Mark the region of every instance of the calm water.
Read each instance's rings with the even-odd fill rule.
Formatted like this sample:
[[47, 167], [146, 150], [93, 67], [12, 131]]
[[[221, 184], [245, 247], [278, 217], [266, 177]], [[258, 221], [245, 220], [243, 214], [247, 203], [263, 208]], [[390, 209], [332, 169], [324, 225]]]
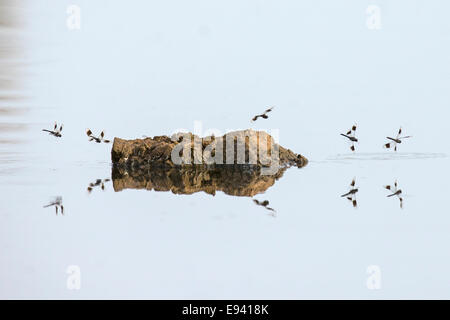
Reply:
[[[447, 126], [450, 76], [450, 25], [446, 16], [447, 2], [433, 1], [426, 5], [415, 1], [382, 4], [383, 28], [376, 32], [366, 29], [365, 5], [356, 6], [353, 1], [321, 1], [317, 5], [287, 1], [285, 5], [252, 1], [245, 4], [235, 1], [214, 5], [199, 1], [163, 5], [109, 1], [81, 1], [81, 30], [68, 30], [66, 5], [43, 0], [18, 3], [11, 1], [0, 1], [0, 195], [0, 298], [270, 298], [450, 298], [450, 217], [448, 168], [450, 164]], [[98, 179], [111, 179], [110, 145], [89, 143], [83, 130], [105, 131], [107, 138], [129, 138], [169, 134], [182, 127], [194, 131], [194, 121], [201, 121], [203, 134], [212, 127], [222, 132], [238, 128], [280, 129], [280, 144], [304, 155], [311, 161], [305, 169], [290, 168], [273, 186], [252, 199], [269, 200], [274, 212], [256, 205], [250, 197], [235, 197], [219, 192], [214, 196], [202, 192], [191, 195], [128, 189], [115, 193], [112, 180], [87, 192], [87, 187]], [[381, 148], [387, 135], [394, 135], [400, 125], [413, 137], [400, 146], [397, 154]], [[352, 154], [340, 134], [355, 122], [359, 123], [357, 152]], [[71, 290], [67, 288], [68, 266], [78, 266], [81, 273], [81, 289]], [[369, 265], [379, 267], [381, 287], [372, 291], [367, 285]], [[403, 206], [382, 187], [397, 181], [403, 192]], [[354, 177], [358, 185], [357, 208], [341, 195], [347, 192]], [[55, 120], [64, 124], [63, 137], [59, 140], [40, 131], [51, 128]], [[251, 117], [269, 105], [277, 106], [268, 119], [250, 123]], [[48, 206], [60, 196], [65, 215]]]

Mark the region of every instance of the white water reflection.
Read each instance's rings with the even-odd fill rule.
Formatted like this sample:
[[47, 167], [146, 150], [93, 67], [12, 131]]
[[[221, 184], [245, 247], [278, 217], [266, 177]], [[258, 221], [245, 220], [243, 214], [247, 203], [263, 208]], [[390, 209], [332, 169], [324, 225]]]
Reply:
[[445, 158], [448, 156], [443, 153], [417, 153], [419, 152], [411, 153], [399, 153], [384, 152], [382, 153], [361, 153], [343, 154], [339, 154], [335, 156], [328, 157], [325, 161], [331, 161], [354, 160], [406, 160], [431, 159]]

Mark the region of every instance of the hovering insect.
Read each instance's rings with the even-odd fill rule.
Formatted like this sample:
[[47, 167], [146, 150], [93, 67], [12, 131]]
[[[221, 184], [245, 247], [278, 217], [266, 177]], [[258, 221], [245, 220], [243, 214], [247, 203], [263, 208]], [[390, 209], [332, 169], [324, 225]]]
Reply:
[[58, 126], [56, 122], [55, 122], [53, 130], [42, 129], [42, 131], [48, 132], [49, 134], [54, 136], [57, 137], [62, 137], [61, 131], [63, 130], [63, 125], [61, 124], [58, 129]]
[[341, 196], [342, 197], [346, 197], [348, 200], [352, 202], [353, 207], [355, 207], [356, 209], [357, 205], [356, 194], [359, 190], [356, 186], [356, 179], [354, 178], [351, 183], [350, 186], [349, 191]]
[[357, 142], [358, 142], [358, 140], [355, 136], [356, 129], [357, 129], [356, 125], [357, 124], [353, 125], [351, 129], [345, 134], [340, 133], [342, 134], [340, 135], [346, 137], [351, 144], [350, 148], [353, 152], [355, 151], [355, 147], [354, 143]]
[[86, 133], [89, 138], [89, 141], [94, 141], [98, 143], [104, 142], [105, 143], [110, 143], [110, 140], [104, 139], [104, 131], [101, 132], [99, 136], [100, 137], [97, 137], [93, 135], [91, 130], [89, 129], [87, 129]]
[[402, 137], [400, 136], [402, 132], [402, 128], [400, 126], [400, 128], [396, 137], [396, 138], [389, 137], [385, 137], [388, 139], [392, 141], [393, 142], [389, 142], [384, 145], [385, 148], [389, 149], [393, 147], [395, 152], [396, 150], [397, 152], [397, 144], [398, 144], [402, 143], [402, 139], [404, 139], [412, 137], [413, 136], [404, 136]]
[[[268, 210], [273, 212], [276, 213], [276, 210], [270, 207], [268, 207], [269, 203], [269, 201], [268, 200], [260, 201], [256, 200], [258, 199], [253, 199], [253, 202], [257, 205], [262, 206]], [[271, 215], [274, 216], [274, 214]]]
[[386, 196], [388, 197], [392, 197], [394, 196], [398, 197], [398, 198], [400, 202], [400, 208], [403, 208], [403, 199], [401, 195], [402, 195], [402, 190], [398, 188], [398, 184], [396, 180], [393, 186], [389, 185], [387, 185], [384, 187], [392, 193]]
[[58, 212], [58, 209], [60, 209], [62, 215], [64, 215], [64, 206], [62, 204], [62, 198], [61, 196], [57, 196], [52, 202], [47, 205], [43, 206], [43, 208], [52, 207], [50, 206], [55, 206], [56, 214], [57, 216]]
[[105, 190], [105, 188], [104, 184], [110, 181], [110, 179], [106, 178], [108, 179], [98, 179], [94, 182], [90, 183], [88, 187], [87, 188], [88, 193], [91, 193], [94, 187], [100, 186], [102, 190]]
[[268, 119], [268, 117], [267, 113], [271, 112], [274, 108], [275, 107], [270, 107], [270, 108], [265, 110], [263, 114], [256, 115], [252, 118], [252, 122], [256, 121], [259, 117], [263, 118], [264, 119]]

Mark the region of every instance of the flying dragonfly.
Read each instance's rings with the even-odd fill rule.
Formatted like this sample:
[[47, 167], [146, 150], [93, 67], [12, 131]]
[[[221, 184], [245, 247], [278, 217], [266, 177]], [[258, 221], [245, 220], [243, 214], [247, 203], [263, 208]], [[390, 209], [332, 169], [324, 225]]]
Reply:
[[262, 206], [268, 210], [273, 212], [272, 216], [275, 216], [276, 210], [270, 207], [268, 207], [269, 203], [269, 201], [268, 200], [260, 201], [256, 199], [253, 199], [253, 201], [256, 205], [261, 206]]
[[356, 187], [356, 179], [354, 178], [351, 183], [350, 186], [349, 191], [341, 196], [341, 197], [345, 197], [350, 201], [352, 202], [353, 207], [357, 207], [356, 193], [359, 191], [358, 187]]
[[110, 140], [104, 139], [104, 131], [102, 131], [98, 137], [94, 136], [91, 130], [89, 129], [87, 129], [86, 133], [89, 138], [89, 141], [94, 141], [98, 143], [104, 142], [105, 143], [110, 143]]
[[356, 125], [357, 124], [353, 125], [351, 129], [346, 132], [348, 133], [344, 134], [341, 133], [341, 137], [342, 136], [346, 137], [351, 144], [350, 148], [353, 152], [355, 151], [355, 147], [354, 143], [357, 142], [358, 142], [358, 140], [355, 136], [356, 129], [357, 129]]
[[402, 143], [402, 139], [410, 138], [413, 136], [404, 136], [402, 137], [400, 136], [402, 132], [402, 128], [400, 126], [400, 128], [396, 137], [396, 138], [389, 137], [385, 137], [388, 139], [392, 141], [393, 142], [389, 142], [384, 145], [385, 148], [389, 149], [393, 147], [395, 152], [396, 150], [397, 152], [397, 145], [401, 143]]
[[266, 115], [274, 109], [274, 107], [269, 107], [271, 108], [266, 109], [263, 114], [256, 115], [252, 118], [252, 122], [256, 121], [259, 118], [268, 119], [268, 115]]
[[63, 130], [63, 125], [61, 124], [58, 129], [58, 124], [55, 122], [53, 130], [42, 129], [42, 131], [48, 132], [49, 134], [54, 136], [57, 137], [62, 137], [61, 131]]
[[397, 196], [398, 198], [400, 202], [400, 208], [403, 208], [403, 201], [402, 194], [402, 190], [398, 188], [398, 184], [396, 180], [393, 186], [389, 185], [384, 186], [384, 188], [390, 191], [392, 193], [386, 196], [389, 197]]
[[88, 193], [91, 193], [94, 187], [100, 186], [102, 190], [105, 190], [105, 188], [104, 184], [110, 181], [110, 179], [106, 178], [108, 179], [98, 179], [94, 182], [90, 183], [88, 187], [87, 188]]
[[52, 207], [50, 206], [55, 206], [56, 214], [57, 216], [58, 212], [58, 209], [60, 209], [62, 215], [64, 215], [64, 206], [62, 204], [62, 197], [60, 196], [58, 196], [51, 202], [47, 205], [43, 206], [43, 208]]

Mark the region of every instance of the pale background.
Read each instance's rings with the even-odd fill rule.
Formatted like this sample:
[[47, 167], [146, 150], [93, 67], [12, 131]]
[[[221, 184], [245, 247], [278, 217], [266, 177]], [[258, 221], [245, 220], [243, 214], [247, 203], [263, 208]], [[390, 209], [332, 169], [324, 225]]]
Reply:
[[[450, 223], [448, 197], [450, 71], [450, 2], [442, 0], [420, 1], [115, 1], [4, 1], [0, 2], [1, 17], [0, 176], [0, 298], [226, 298], [268, 299], [329, 298], [450, 298]], [[216, 128], [220, 130], [247, 128], [280, 129], [280, 144], [305, 155], [311, 162], [305, 169], [289, 169], [279, 182], [256, 199], [267, 200], [278, 211], [275, 218], [248, 198], [238, 198], [219, 193], [215, 197], [202, 193], [183, 197], [169, 193], [128, 190], [115, 194], [110, 183], [88, 195], [85, 187], [95, 179], [110, 177], [110, 145], [88, 143], [84, 130], [88, 127], [97, 132], [105, 128], [107, 137], [132, 138], [168, 134], [179, 128], [193, 129], [194, 120], [201, 121], [204, 129]], [[394, 135], [400, 125], [414, 137], [402, 144], [397, 155], [382, 148], [386, 135]], [[81, 30], [68, 30], [66, 9], [71, 3], [81, 7]], [[349, 155], [348, 143], [339, 135], [357, 122], [359, 143], [355, 155]], [[388, 198], [383, 186], [397, 180], [406, 195], [403, 211], [395, 198]], [[381, 290], [369, 290], [366, 285], [368, 265], [378, 265], [381, 270]], [[355, 176], [359, 185], [358, 210], [340, 196]], [[78, 265], [81, 270], [81, 290], [67, 290], [67, 266]], [[366, 25], [368, 5], [377, 5], [381, 10], [381, 30], [370, 30]], [[62, 139], [54, 139], [39, 130], [51, 127], [55, 120], [65, 124]], [[55, 216], [54, 208], [41, 208], [56, 196], [62, 196], [67, 214]], [[269, 119], [250, 124], [250, 118], [270, 105], [276, 106]]]

